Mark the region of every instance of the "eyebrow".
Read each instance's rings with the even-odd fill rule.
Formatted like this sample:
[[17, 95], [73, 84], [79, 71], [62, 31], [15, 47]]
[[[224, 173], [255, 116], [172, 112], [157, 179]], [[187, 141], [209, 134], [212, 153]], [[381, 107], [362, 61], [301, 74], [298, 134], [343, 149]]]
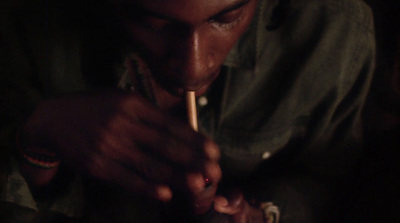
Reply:
[[[172, 16], [164, 14], [159, 12], [144, 8], [144, 7], [138, 4], [128, 4], [127, 7], [132, 10], [143, 15], [146, 15], [161, 19], [163, 19], [173, 21], [178, 21], [178, 19]], [[233, 11], [240, 8], [250, 2], [252, 0], [235, 0], [229, 5], [224, 8], [215, 14], [211, 16], [207, 19], [207, 21], [212, 20], [219, 17], [220, 16], [231, 11]]]

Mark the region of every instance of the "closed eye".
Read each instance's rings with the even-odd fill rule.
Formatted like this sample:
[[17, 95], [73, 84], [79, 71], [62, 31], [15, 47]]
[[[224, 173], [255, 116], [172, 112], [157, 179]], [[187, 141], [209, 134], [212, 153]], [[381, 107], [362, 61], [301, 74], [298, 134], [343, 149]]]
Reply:
[[210, 23], [214, 24], [219, 27], [226, 28], [231, 28], [240, 22], [240, 17], [241, 19], [246, 4], [250, 2], [250, 0], [247, 0], [235, 5], [234, 6], [222, 11], [216, 15], [211, 17], [208, 21]]
[[243, 7], [240, 7], [240, 8], [230, 11], [212, 18], [208, 21], [211, 23], [214, 22], [226, 24], [231, 23], [238, 19], [241, 15], [243, 11]]

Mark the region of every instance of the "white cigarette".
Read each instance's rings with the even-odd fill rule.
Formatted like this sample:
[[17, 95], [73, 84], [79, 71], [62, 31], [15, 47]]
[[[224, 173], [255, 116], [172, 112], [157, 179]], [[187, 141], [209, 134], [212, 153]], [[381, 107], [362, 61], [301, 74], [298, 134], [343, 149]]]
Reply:
[[198, 131], [197, 112], [196, 109], [196, 103], [195, 92], [193, 91], [187, 91], [186, 94], [186, 103], [188, 119], [190, 126], [196, 131]]

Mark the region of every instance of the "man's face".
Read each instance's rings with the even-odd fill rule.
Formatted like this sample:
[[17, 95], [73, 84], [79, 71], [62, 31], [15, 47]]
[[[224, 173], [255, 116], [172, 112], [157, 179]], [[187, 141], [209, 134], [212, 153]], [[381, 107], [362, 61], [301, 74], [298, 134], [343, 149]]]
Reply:
[[128, 30], [130, 37], [136, 48], [148, 64], [155, 79], [163, 88], [174, 95], [181, 95], [184, 90], [195, 90], [198, 94], [202, 94], [219, 74], [221, 65], [232, 47], [251, 22], [258, 0], [115, 0], [118, 12], [126, 29]]

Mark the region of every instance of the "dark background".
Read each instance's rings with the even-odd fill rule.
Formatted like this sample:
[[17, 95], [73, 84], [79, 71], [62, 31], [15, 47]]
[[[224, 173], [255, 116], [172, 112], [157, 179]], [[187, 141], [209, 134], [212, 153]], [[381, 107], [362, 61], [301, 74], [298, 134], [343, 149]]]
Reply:
[[375, 74], [366, 106], [364, 110], [365, 134], [367, 138], [367, 142], [364, 156], [362, 160], [356, 183], [353, 187], [353, 193], [354, 197], [348, 201], [351, 207], [348, 213], [352, 218], [350, 222], [400, 222], [400, 103], [400, 0], [366, 0], [373, 10], [377, 44], [377, 61]]

